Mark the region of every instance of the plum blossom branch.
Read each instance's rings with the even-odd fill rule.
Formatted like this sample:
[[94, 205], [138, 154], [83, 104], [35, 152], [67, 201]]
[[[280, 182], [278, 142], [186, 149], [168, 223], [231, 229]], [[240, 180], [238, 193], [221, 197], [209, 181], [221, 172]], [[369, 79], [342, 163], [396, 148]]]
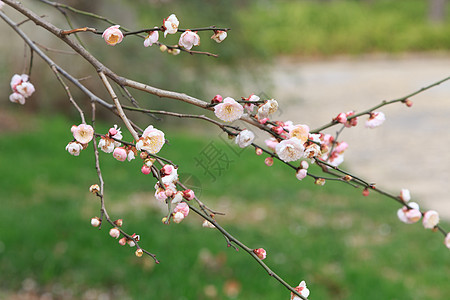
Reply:
[[[353, 119], [366, 114], [369, 114], [377, 109], [382, 107], [388, 105], [399, 102], [404, 102], [410, 98], [419, 94], [423, 92], [441, 84], [449, 80], [450, 80], [450, 76], [435, 82], [418, 90], [400, 98], [395, 99], [391, 100], [388, 101], [384, 100], [379, 104], [372, 107], [366, 110], [346, 118], [349, 120]], [[315, 133], [317, 133], [321, 131], [337, 124], [339, 124], [340, 123], [335, 120], [334, 120], [329, 123], [315, 129], [310, 132]]]
[[[95, 194], [100, 198], [101, 206], [101, 216], [99, 220], [100, 224], [98, 226], [100, 230], [101, 228], [102, 221], [104, 217], [110, 225], [115, 229], [119, 231], [127, 240], [132, 240], [138, 250], [136, 250], [136, 255], [139, 256], [139, 250], [153, 258], [158, 265], [159, 261], [155, 255], [144, 249], [140, 248], [138, 241], [134, 235], [130, 235], [120, 228], [122, 226], [117, 226], [117, 223], [111, 220], [108, 213], [105, 205], [104, 196], [104, 182], [100, 166], [99, 154], [97, 145], [94, 141], [94, 146], [95, 166], [100, 183], [99, 191]], [[92, 103], [92, 123], [95, 131], [95, 103]]]
[[232, 242], [236, 244], [240, 248], [242, 249], [255, 259], [262, 268], [267, 272], [269, 276], [273, 277], [289, 290], [293, 293], [298, 296], [302, 299], [306, 300], [308, 299], [304, 297], [293, 288], [287, 283], [278, 275], [272, 270], [255, 254], [254, 249], [252, 249], [247, 246], [228, 232], [222, 227], [219, 225], [215, 219], [203, 213], [195, 207], [189, 204], [190, 209], [191, 209], [200, 216], [208, 221], [214, 225], [214, 227], [226, 237], [228, 242]]

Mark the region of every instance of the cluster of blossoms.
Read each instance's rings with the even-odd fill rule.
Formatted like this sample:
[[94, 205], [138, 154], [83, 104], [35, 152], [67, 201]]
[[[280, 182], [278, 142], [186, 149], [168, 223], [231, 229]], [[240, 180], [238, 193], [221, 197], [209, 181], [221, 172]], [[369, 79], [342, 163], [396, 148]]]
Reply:
[[92, 126], [90, 125], [85, 124], [81, 124], [77, 126], [73, 125], [71, 128], [71, 131], [73, 135], [74, 139], [73, 141], [69, 142], [67, 146], [66, 147], [66, 151], [68, 151], [71, 155], [78, 156], [83, 149], [87, 148], [88, 144], [93, 138], [94, 134], [94, 130]]
[[399, 199], [403, 201], [406, 205], [401, 208], [397, 211], [397, 215], [400, 220], [401, 221], [407, 224], [417, 223], [423, 216], [422, 223], [425, 229], [435, 229], [439, 222], [439, 216], [437, 212], [433, 210], [429, 210], [422, 214], [420, 211], [419, 205], [415, 202], [408, 202], [411, 198], [409, 190], [403, 188], [400, 193]]
[[155, 197], [157, 200], [162, 202], [166, 201], [166, 202], [170, 201], [171, 205], [176, 205], [169, 217], [169, 221], [167, 218], [162, 219], [164, 223], [170, 221], [170, 216], [175, 223], [180, 223], [189, 213], [189, 205], [182, 200], [189, 201], [195, 198], [195, 194], [192, 190], [188, 189], [181, 191], [177, 190], [176, 186], [178, 179], [178, 172], [176, 167], [170, 164], [166, 164], [161, 168], [160, 172], [160, 176], [161, 180], [156, 183], [155, 188]]
[[25, 104], [25, 99], [29, 97], [34, 93], [35, 89], [32, 83], [29, 82], [29, 76], [25, 74], [20, 75], [16, 74], [12, 77], [10, 84], [11, 88], [13, 92], [9, 97], [10, 101], [14, 103]]
[[[346, 113], [339, 113], [338, 116], [333, 119], [335, 122], [343, 124], [347, 127], [352, 127], [357, 125], [357, 117], [352, 117], [355, 115], [355, 111], [350, 111]], [[385, 116], [383, 112], [372, 112], [369, 114], [369, 118], [365, 123], [365, 127], [370, 128], [374, 128], [379, 126], [382, 125], [385, 120]]]
[[[179, 25], [179, 21], [175, 14], [171, 14], [169, 17], [163, 20], [163, 25], [160, 27], [155, 26], [153, 30], [150, 30], [147, 36], [144, 40], [144, 46], [148, 47], [158, 43], [159, 35], [160, 30], [164, 31], [164, 37], [167, 37], [167, 34], [174, 34], [178, 32]], [[196, 31], [186, 30], [181, 34], [178, 43], [178, 45], [188, 50], [191, 50], [193, 46], [200, 46], [200, 38]], [[107, 44], [113, 46], [123, 41], [124, 35], [120, 29], [120, 25], [115, 25], [108, 28], [103, 32], [102, 36]], [[222, 42], [227, 36], [227, 32], [222, 30], [214, 30], [214, 34], [210, 38], [218, 43]], [[180, 53], [180, 49], [175, 48], [167, 50], [172, 54], [176, 55]], [[161, 50], [166, 51], [168, 46], [161, 45]]]
[[277, 111], [278, 107], [277, 101], [273, 99], [267, 100], [263, 103], [257, 106], [255, 103], [262, 102], [258, 96], [253, 94], [246, 98], [242, 98], [244, 105], [241, 104], [231, 97], [227, 97], [223, 100], [221, 95], [217, 95], [210, 101], [214, 106], [214, 112], [217, 118], [223, 121], [228, 122], [232, 122], [239, 119], [243, 116], [244, 112], [244, 108], [251, 116], [256, 106], [257, 108], [256, 116], [261, 124], [263, 124], [268, 121], [268, 117], [272, 114]]

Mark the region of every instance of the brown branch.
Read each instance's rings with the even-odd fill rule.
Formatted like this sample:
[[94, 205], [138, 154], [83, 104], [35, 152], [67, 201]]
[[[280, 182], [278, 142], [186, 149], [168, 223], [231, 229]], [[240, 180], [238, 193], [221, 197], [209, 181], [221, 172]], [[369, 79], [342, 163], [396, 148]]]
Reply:
[[101, 72], [98, 73], [101, 79], [107, 90], [114, 102], [117, 110], [121, 119], [122, 119], [127, 128], [135, 140], [136, 140], [140, 139], [137, 133], [134, 129], [129, 120], [125, 114], [120, 103], [120, 102], [111, 85], [103, 72], [99, 71]]

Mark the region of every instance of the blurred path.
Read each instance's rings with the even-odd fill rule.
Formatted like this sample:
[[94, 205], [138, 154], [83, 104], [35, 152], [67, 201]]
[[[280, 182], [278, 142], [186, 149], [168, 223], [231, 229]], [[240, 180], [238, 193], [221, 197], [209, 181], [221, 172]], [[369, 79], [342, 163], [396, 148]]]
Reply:
[[[362, 118], [358, 127], [345, 130], [340, 137], [351, 145], [346, 152], [345, 166], [368, 181], [377, 183], [379, 187], [387, 189], [394, 193], [402, 188], [410, 189], [412, 197], [425, 207], [436, 210], [449, 221], [450, 219], [450, 81], [410, 99], [415, 103], [410, 109], [401, 104], [388, 106], [381, 109], [386, 115], [387, 120], [381, 127], [374, 129], [366, 129]], [[271, 79], [275, 87], [273, 94], [280, 103], [283, 111], [283, 119], [306, 124], [314, 128], [326, 123], [339, 113], [351, 110], [361, 111], [377, 104], [382, 100], [389, 100], [404, 96], [423, 87], [450, 75], [450, 56], [430, 57], [413, 56], [394, 59], [385, 57], [337, 60], [314, 62], [300, 62], [280, 59], [271, 66]]]

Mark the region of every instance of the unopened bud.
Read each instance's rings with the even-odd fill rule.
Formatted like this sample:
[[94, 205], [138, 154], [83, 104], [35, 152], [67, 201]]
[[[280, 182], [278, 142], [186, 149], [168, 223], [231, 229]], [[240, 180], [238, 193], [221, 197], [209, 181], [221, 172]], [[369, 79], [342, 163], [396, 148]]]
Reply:
[[143, 250], [139, 248], [140, 249], [138, 249], [135, 251], [135, 255], [138, 257], [142, 257], [143, 253]]
[[215, 95], [213, 99], [211, 100], [211, 104], [220, 103], [222, 102], [223, 98], [221, 95]]
[[315, 180], [315, 184], [317, 185], [321, 185], [322, 187], [325, 183], [327, 181], [323, 178], [318, 178]]
[[123, 246], [127, 243], [127, 239], [124, 237], [120, 239], [119, 240], [119, 244]]
[[93, 184], [95, 185], [91, 185], [89, 189], [90, 192], [94, 194], [98, 193], [100, 190], [100, 188], [98, 184]]
[[97, 217], [95, 217], [91, 219], [91, 225], [94, 227], [99, 227], [101, 224], [101, 220]]
[[145, 152], [141, 152], [140, 154], [140, 158], [144, 160], [148, 157], [148, 153], [144, 151]]
[[263, 150], [260, 148], [255, 148], [255, 151], [256, 155], [260, 156], [261, 155], [263, 154]]
[[408, 107], [412, 107], [413, 103], [411, 100], [407, 99], [403, 101], [406, 105]]
[[273, 158], [271, 157], [267, 157], [265, 160], [265, 164], [268, 166], [272, 166], [273, 164]]
[[342, 179], [347, 182], [351, 181], [353, 179], [352, 176], [348, 175], [345, 175]]
[[119, 219], [115, 221], [114, 220], [114, 224], [118, 227], [121, 227], [123, 224], [123, 219]]
[[162, 221], [163, 224], [169, 224], [167, 222], [168, 218], [167, 217], [163, 217], [161, 221]]
[[120, 232], [118, 228], [114, 227], [115, 228], [111, 228], [109, 232], [110, 236], [117, 239], [120, 235]]
[[369, 196], [370, 191], [369, 190], [367, 187], [363, 190], [362, 195], [365, 196]]
[[259, 259], [264, 260], [266, 257], [266, 250], [265, 250], [262, 248], [257, 248], [259, 249], [254, 249], [253, 251], [257, 256]]
[[147, 167], [151, 168], [153, 165], [153, 163], [157, 160], [153, 158], [146, 158], [144, 162]]
[[164, 52], [168, 49], [166, 45], [161, 45], [160, 47], [160, 51], [163, 52]]
[[151, 170], [151, 168], [144, 164], [141, 169], [141, 172], [146, 175], [150, 174]]

